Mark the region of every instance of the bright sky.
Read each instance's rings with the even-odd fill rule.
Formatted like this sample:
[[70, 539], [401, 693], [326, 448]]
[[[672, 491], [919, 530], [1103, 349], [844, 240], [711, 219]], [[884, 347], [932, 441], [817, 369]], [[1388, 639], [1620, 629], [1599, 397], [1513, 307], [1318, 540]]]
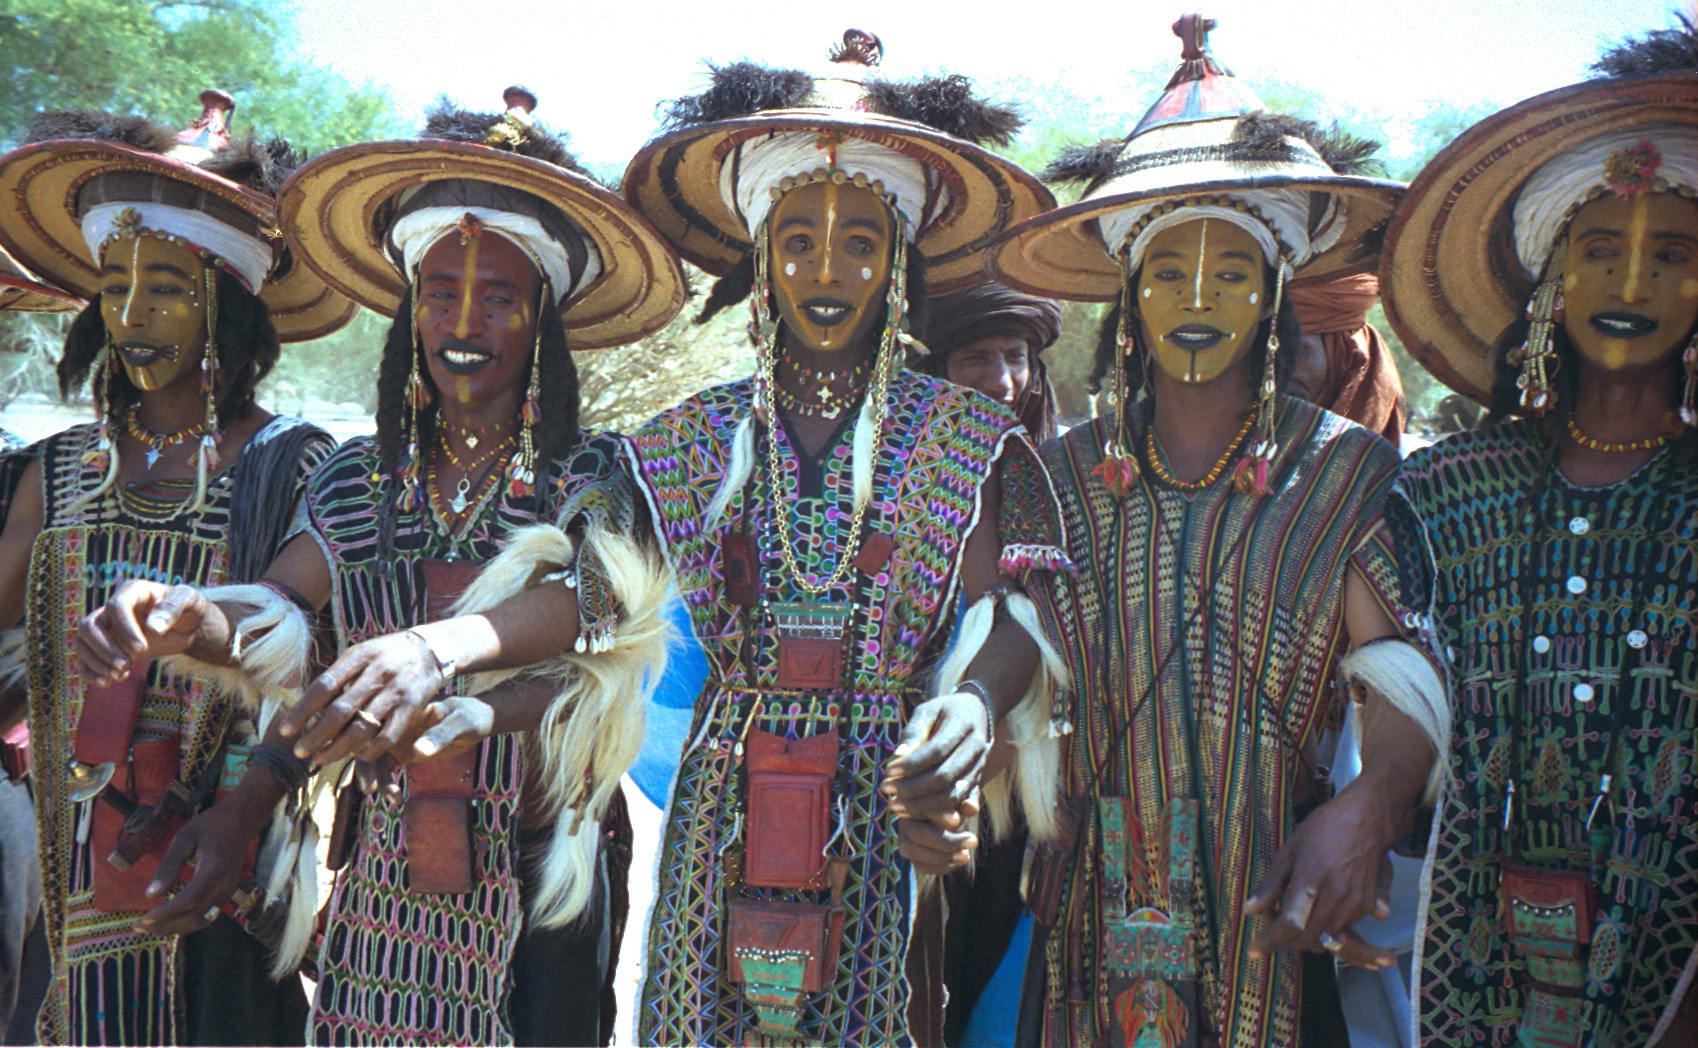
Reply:
[[[705, 59], [725, 63], [746, 57], [775, 66], [813, 69], [849, 25], [876, 33], [885, 43], [885, 70], [894, 78], [944, 71], [969, 75], [997, 97], [1041, 114], [1048, 86], [1093, 100], [1095, 115], [1140, 114], [1151, 102], [1148, 74], [1174, 68], [1180, 50], [1168, 26], [1189, 6], [1182, 0], [1165, 6], [1144, 0], [1014, 3], [865, 2], [853, 5], [657, 0], [408, 0], [293, 0], [302, 55], [353, 80], [384, 87], [413, 120], [441, 93], [474, 108], [499, 109], [501, 88], [519, 81], [539, 95], [538, 118], [569, 134], [574, 148], [592, 166], [618, 169], [654, 131], [656, 103], [700, 89]], [[1637, 32], [1672, 25], [1671, 10], [1692, 9], [1694, 0], [1216, 0], [1201, 9], [1220, 23], [1211, 40], [1215, 55], [1253, 86], [1273, 78], [1381, 115], [1395, 151], [1399, 117], [1434, 99], [1499, 106], [1582, 78], [1601, 46]]]

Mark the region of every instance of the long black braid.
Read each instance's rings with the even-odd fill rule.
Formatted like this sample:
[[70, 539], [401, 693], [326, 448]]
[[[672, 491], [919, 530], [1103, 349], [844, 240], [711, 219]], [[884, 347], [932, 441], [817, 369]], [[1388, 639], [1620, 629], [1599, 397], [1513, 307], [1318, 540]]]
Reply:
[[[255, 390], [280, 358], [281, 346], [267, 307], [234, 276], [220, 268], [217, 281], [218, 309], [216, 336], [218, 363], [217, 416], [221, 428], [233, 420], [247, 417], [255, 405]], [[66, 338], [64, 350], [56, 369], [61, 397], [67, 400], [87, 382], [90, 394], [98, 400], [105, 380], [95, 366], [108, 340], [98, 295], [73, 321]], [[140, 401], [140, 391], [121, 368], [112, 376], [106, 409], [116, 416]]]
[[[387, 335], [380, 364], [376, 421], [379, 463], [385, 489], [380, 514], [380, 541], [385, 549], [392, 545], [400, 491], [398, 466], [409, 438], [405, 425], [406, 388], [419, 347], [415, 343], [413, 294], [411, 288], [405, 293]], [[534, 435], [538, 477], [545, 475], [547, 464], [567, 456], [580, 440], [580, 395], [578, 377], [559, 312], [550, 304], [539, 310], [538, 322], [540, 414]], [[420, 377], [431, 395], [431, 402], [418, 412], [419, 449], [429, 448], [434, 437], [439, 392], [423, 359], [418, 360]]]

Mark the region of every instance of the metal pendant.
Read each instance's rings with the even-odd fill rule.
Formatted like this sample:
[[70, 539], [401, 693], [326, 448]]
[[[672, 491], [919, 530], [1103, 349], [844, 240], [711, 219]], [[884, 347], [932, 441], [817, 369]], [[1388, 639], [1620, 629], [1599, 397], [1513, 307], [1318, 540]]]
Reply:
[[145, 452], [146, 464], [149, 469], [153, 467], [162, 453], [162, 449], [152, 447], [148, 447]]
[[468, 478], [462, 477], [458, 482], [455, 495], [448, 502], [450, 509], [457, 515], [465, 512], [468, 504], [468, 496], [470, 489], [470, 483]]

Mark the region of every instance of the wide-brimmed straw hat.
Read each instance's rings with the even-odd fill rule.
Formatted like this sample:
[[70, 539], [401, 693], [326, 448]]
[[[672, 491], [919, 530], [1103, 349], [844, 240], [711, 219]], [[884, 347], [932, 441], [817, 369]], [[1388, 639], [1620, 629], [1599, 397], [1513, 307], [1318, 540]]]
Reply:
[[928, 287], [939, 292], [964, 287], [983, 279], [982, 251], [1009, 227], [1054, 205], [1052, 196], [1035, 176], [979, 144], [1006, 144], [1021, 123], [1014, 112], [973, 98], [970, 82], [956, 75], [903, 83], [879, 79], [873, 71], [882, 57], [882, 46], [872, 34], [849, 29], [822, 75], [772, 69], [747, 62], [715, 68], [708, 92], [672, 104], [665, 133], [644, 146], [628, 166], [623, 181], [624, 195], [672, 242], [683, 257], [712, 274], [724, 275], [753, 249], [749, 220], [721, 190], [725, 177], [736, 181], [743, 152], [791, 131], [817, 135], [819, 155], [803, 176], [852, 178], [853, 163], [840, 155], [870, 143], [917, 162], [927, 173], [924, 200], [897, 200], [897, 208], [911, 219], [910, 238], [925, 261]]
[[1374, 268], [1376, 244], [1403, 184], [1356, 174], [1370, 167], [1376, 144], [1319, 128], [1311, 122], [1268, 113], [1260, 98], [1208, 53], [1206, 36], [1215, 22], [1188, 14], [1172, 26], [1182, 42], [1182, 63], [1160, 98], [1129, 135], [1068, 152], [1044, 173], [1045, 181], [1086, 181], [1081, 199], [1024, 222], [994, 247], [986, 261], [996, 279], [1032, 294], [1086, 301], [1109, 301], [1119, 296], [1123, 280], [1118, 259], [1123, 243], [1107, 244], [1102, 221], [1130, 209], [1173, 203], [1232, 204], [1220, 198], [1267, 190], [1308, 190], [1311, 198], [1301, 257], [1294, 261], [1295, 281], [1318, 281]]
[[[1468, 129], [1434, 158], [1417, 177], [1390, 226], [1381, 263], [1381, 289], [1388, 318], [1409, 352], [1448, 387], [1488, 404], [1498, 363], [1496, 345], [1507, 328], [1525, 313], [1537, 279], [1516, 247], [1515, 212], [1524, 190], [1548, 162], [1623, 137], [1631, 141], [1640, 129], [1655, 128], [1698, 143], [1698, 38], [1686, 22], [1682, 30], [1664, 31], [1613, 50], [1594, 68], [1606, 76], [1535, 96], [1500, 112]], [[1599, 159], [1588, 186], [1568, 195], [1577, 203], [1608, 189], [1607, 160]], [[1573, 207], [1546, 223], [1566, 225]]]
[[[88, 210], [126, 203], [143, 210], [162, 208], [197, 213], [208, 241], [248, 246], [248, 257], [238, 262], [230, 250], [220, 263], [261, 296], [282, 342], [319, 338], [340, 328], [352, 317], [355, 307], [291, 257], [277, 232], [274, 199], [255, 185], [270, 187], [289, 151], [283, 144], [230, 143], [226, 120], [235, 104], [221, 91], [202, 94], [203, 114], [191, 127], [176, 135], [144, 120], [83, 111], [52, 111], [39, 116], [28, 143], [0, 159], [0, 245], [42, 280], [83, 299], [93, 299], [100, 286], [98, 260], [91, 257], [83, 226]], [[179, 237], [207, 254], [219, 255], [214, 245]]]
[[31, 274], [5, 251], [0, 248], [0, 310], [24, 312], [66, 312], [80, 310], [86, 303], [76, 296], [44, 283]]
[[361, 144], [332, 150], [307, 163], [290, 178], [279, 195], [281, 222], [296, 252], [324, 279], [357, 302], [393, 317], [410, 283], [397, 264], [389, 233], [413, 191], [442, 182], [479, 183], [529, 196], [507, 196], [509, 200], [539, 201], [549, 209], [550, 225], [581, 239], [600, 268], [588, 280], [565, 291], [558, 307], [573, 350], [624, 345], [664, 328], [682, 306], [688, 295], [681, 266], [665, 240], [617, 194], [601, 186], [580, 169], [558, 141], [528, 118], [537, 99], [522, 88], [510, 88], [505, 94], [506, 114], [478, 114], [445, 107], [432, 114], [422, 138]]

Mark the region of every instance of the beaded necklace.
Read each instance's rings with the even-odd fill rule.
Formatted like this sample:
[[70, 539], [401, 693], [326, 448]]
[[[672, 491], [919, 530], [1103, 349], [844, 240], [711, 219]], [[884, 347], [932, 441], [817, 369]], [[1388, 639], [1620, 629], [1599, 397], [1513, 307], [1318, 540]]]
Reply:
[[[445, 497], [438, 484], [434, 463], [428, 467], [428, 490], [433, 511], [440, 513], [440, 502], [456, 517], [462, 516], [473, 503], [481, 503], [488, 489], [501, 478], [501, 471], [487, 468], [506, 453], [510, 453], [515, 440], [510, 433], [486, 454], [471, 462], [463, 462], [453, 451], [444, 432], [437, 442], [451, 464], [463, 472], [452, 498]], [[473, 486], [471, 477], [481, 470], [485, 471], [478, 485], [479, 495], [475, 499], [471, 497]]]
[[1158, 479], [1166, 485], [1184, 491], [1199, 491], [1207, 487], [1220, 477], [1244, 441], [1257, 417], [1255, 412], [1250, 412], [1245, 418], [1239, 430], [1220, 457], [1202, 477], [1194, 481], [1180, 481], [1172, 476], [1163, 463], [1157, 447], [1157, 441], [1153, 417], [1146, 431], [1145, 450], [1146, 459]]
[[128, 434], [144, 446], [147, 466], [151, 469], [166, 449], [179, 443], [198, 439], [214, 433], [217, 425], [211, 420], [204, 420], [183, 430], [168, 434], [158, 434], [146, 428], [139, 420], [139, 404], [132, 406], [126, 415], [125, 424]]
[[1606, 453], [1625, 453], [1659, 449], [1678, 436], [1683, 427], [1668, 429], [1652, 436], [1629, 442], [1606, 442], [1590, 436], [1580, 429], [1573, 416], [1569, 415], [1565, 421], [1569, 437], [1577, 444], [1590, 450]]

